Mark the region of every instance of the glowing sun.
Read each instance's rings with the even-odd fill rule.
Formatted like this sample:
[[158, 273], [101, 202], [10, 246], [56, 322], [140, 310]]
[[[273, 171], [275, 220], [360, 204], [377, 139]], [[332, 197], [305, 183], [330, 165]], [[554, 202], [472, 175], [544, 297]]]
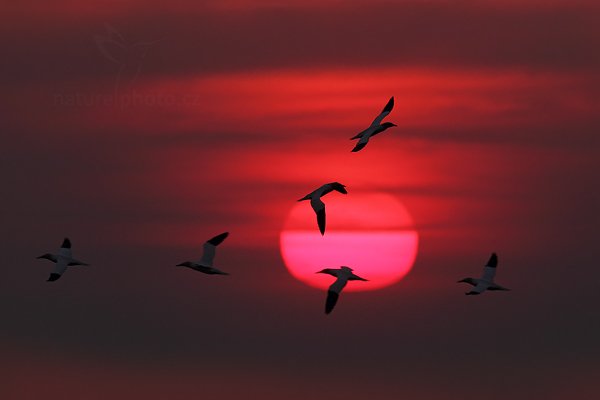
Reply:
[[297, 279], [311, 286], [322, 289], [329, 287], [332, 282], [331, 277], [315, 273], [324, 268], [338, 268], [343, 265], [353, 268], [356, 274], [370, 281], [357, 284], [349, 284], [344, 291], [359, 291], [379, 289], [398, 282], [411, 270], [417, 254], [418, 236], [411, 217], [403, 204], [394, 197], [383, 193], [359, 193], [351, 192], [347, 195], [333, 193], [323, 197], [327, 213], [327, 230], [323, 236], [319, 233], [315, 213], [307, 202], [297, 203], [290, 212], [280, 235], [280, 250], [287, 269]]

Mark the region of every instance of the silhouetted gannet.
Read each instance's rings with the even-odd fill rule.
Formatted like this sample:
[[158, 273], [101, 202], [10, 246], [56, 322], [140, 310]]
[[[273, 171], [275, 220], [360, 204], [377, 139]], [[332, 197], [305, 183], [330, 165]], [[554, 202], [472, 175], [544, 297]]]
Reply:
[[339, 192], [343, 194], [347, 194], [347, 192], [344, 185], [338, 182], [331, 182], [324, 185], [300, 199], [298, 201], [310, 200], [311, 205], [317, 216], [317, 220], [320, 232], [323, 236], [325, 232], [326, 222], [326, 218], [325, 205], [320, 198], [334, 190]]
[[226, 239], [230, 232], [225, 232], [218, 235], [205, 242], [203, 246], [203, 254], [200, 260], [195, 262], [189, 261], [184, 262], [177, 265], [187, 267], [203, 273], [210, 274], [229, 275], [229, 274], [213, 267], [213, 262], [215, 255], [216, 247]]
[[398, 126], [390, 122], [386, 122], [382, 124], [381, 121], [390, 113], [393, 108], [394, 104], [394, 98], [392, 96], [382, 111], [374, 120], [370, 126], [366, 129], [350, 139], [350, 140], [359, 139], [356, 145], [352, 150], [352, 152], [357, 152], [366, 146], [370, 138], [382, 132], [391, 127]]
[[46, 259], [56, 263], [55, 269], [50, 275], [47, 281], [50, 282], [58, 280], [66, 270], [68, 266], [77, 266], [79, 265], [86, 266], [90, 265], [72, 258], [71, 243], [69, 239], [65, 238], [57, 254], [53, 254], [47, 253], [36, 258], [41, 259]]
[[325, 307], [325, 314], [330, 314], [337, 302], [339, 295], [342, 290], [346, 285], [348, 281], [354, 280], [367, 281], [367, 279], [362, 278], [354, 274], [352, 269], [346, 266], [341, 266], [341, 268], [335, 269], [324, 269], [316, 273], [322, 273], [331, 275], [337, 278], [335, 282], [329, 287]]
[[494, 283], [494, 279], [496, 271], [498, 260], [496, 253], [492, 253], [491, 257], [487, 263], [484, 267], [482, 276], [480, 279], [472, 278], [466, 278], [457, 282], [459, 283], [463, 282], [468, 283], [474, 286], [472, 290], [466, 293], [466, 295], [477, 295], [487, 290], [510, 290]]

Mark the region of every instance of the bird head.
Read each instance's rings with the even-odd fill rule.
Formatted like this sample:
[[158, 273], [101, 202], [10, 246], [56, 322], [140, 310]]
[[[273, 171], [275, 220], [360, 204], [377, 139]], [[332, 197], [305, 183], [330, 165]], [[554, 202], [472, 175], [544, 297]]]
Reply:
[[392, 127], [396, 127], [397, 125], [393, 123], [389, 122], [386, 122], [380, 125], [386, 129]]

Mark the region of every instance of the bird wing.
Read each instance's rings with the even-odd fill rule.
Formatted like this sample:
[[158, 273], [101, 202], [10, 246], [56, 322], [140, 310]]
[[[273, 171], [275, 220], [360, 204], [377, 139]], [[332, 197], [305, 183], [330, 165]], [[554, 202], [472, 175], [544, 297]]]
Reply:
[[300, 202], [301, 201], [309, 200], [311, 197], [312, 196], [312, 192], [297, 200], [298, 201]]
[[332, 185], [331, 183], [327, 183], [327, 184], [322, 185], [319, 189], [315, 190], [315, 197], [319, 198], [333, 191], [334, 190]]
[[482, 279], [489, 282], [492, 282], [495, 276], [498, 259], [496, 254], [494, 253], [493, 252], [490, 258], [486, 264], [483, 270], [483, 272]]
[[317, 212], [317, 221], [319, 229], [321, 234], [324, 235], [326, 227], [326, 213], [325, 208], [324, 208]]
[[348, 193], [344, 185], [338, 182], [334, 182], [330, 184], [331, 188], [336, 191], [343, 194], [347, 194]]
[[335, 292], [335, 293], [339, 294], [346, 285], [347, 283], [347, 278], [343, 277], [338, 277], [334, 283], [329, 287], [329, 291]]
[[347, 190], [346, 190], [344, 185], [343, 185], [338, 182], [332, 182], [324, 185], [320, 188], [318, 190], [318, 196], [316, 197], [321, 197], [332, 192], [332, 191], [336, 191], [341, 193], [343, 194], [347, 194]]
[[219, 245], [220, 244], [228, 237], [229, 233], [230, 232], [224, 232], [208, 240], [207, 243], [209, 243], [215, 246]]
[[203, 254], [199, 262], [199, 264], [206, 266], [212, 266], [216, 251], [216, 246], [208, 242], [205, 242], [203, 246]]
[[60, 278], [65, 271], [66, 271], [68, 262], [66, 258], [62, 257], [58, 257], [58, 259], [55, 265], [55, 267], [53, 271], [48, 279], [48, 281], [54, 281]]
[[[72, 251], [70, 247], [70, 242], [68, 242], [68, 240], [69, 239], [65, 239], [61, 248], [59, 249], [58, 253], [59, 259], [60, 257], [71, 258], [72, 256]], [[68, 243], [68, 247], [67, 248], [67, 243]]]
[[325, 231], [326, 221], [325, 203], [318, 197], [313, 197], [311, 200], [311, 206], [315, 212], [317, 216], [317, 220], [320, 232], [323, 235]]
[[229, 275], [229, 273], [223, 271], [213, 267], [210, 267], [211, 273], [211, 274], [224, 275]]
[[342, 289], [346, 286], [347, 280], [343, 278], [338, 277], [334, 283], [329, 287], [326, 302], [325, 311], [327, 315], [332, 311], [336, 304]]
[[364, 281], [368, 281], [368, 279], [366, 279], [352, 273], [348, 278], [348, 280], [353, 280]]
[[373, 121], [371, 125], [371, 127], [375, 127], [381, 125], [382, 120], [390, 113], [394, 106], [394, 97], [392, 96], [382, 111]]
[[68, 266], [76, 266], [80, 265], [83, 266], [87, 266], [90, 264], [71, 258], [68, 261]]
[[370, 134], [366, 134], [362, 136], [355, 146], [351, 151], [352, 152], [357, 152], [364, 148], [367, 144], [369, 140], [370, 136]]
[[229, 234], [228, 232], [224, 232], [210, 239], [204, 243], [203, 248], [203, 253], [202, 257], [198, 263], [205, 266], [212, 266], [216, 251], [216, 247], [220, 244], [227, 238]]
[[325, 313], [327, 314], [331, 313], [331, 312], [335, 306], [339, 297], [339, 294], [332, 291], [328, 291], [326, 300], [325, 309]]
[[494, 291], [495, 290], [500, 290], [507, 291], [511, 290], [509, 289], [497, 284], [493, 284], [489, 286], [488, 290]]
[[478, 282], [476, 286], [470, 291], [467, 293], [465, 294], [470, 295], [477, 295], [481, 293], [487, 289], [487, 285], [486, 284], [482, 282]]

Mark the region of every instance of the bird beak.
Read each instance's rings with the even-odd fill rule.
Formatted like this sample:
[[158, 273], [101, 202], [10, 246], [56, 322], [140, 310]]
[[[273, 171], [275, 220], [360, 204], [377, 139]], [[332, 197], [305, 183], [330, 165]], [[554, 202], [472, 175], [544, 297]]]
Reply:
[[176, 266], [185, 266], [184, 263], [179, 263], [181, 264], [177, 264]]

